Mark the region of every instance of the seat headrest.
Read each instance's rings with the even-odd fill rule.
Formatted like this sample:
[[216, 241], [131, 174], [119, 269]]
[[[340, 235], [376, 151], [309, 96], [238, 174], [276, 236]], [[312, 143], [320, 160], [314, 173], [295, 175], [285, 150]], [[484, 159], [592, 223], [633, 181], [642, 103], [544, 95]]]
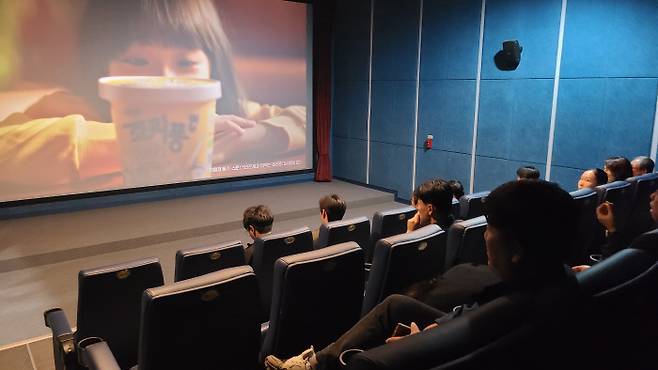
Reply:
[[425, 239], [433, 237], [445, 231], [435, 224], [431, 224], [408, 233], [402, 234], [397, 235], [382, 239], [377, 244], [384, 243], [391, 245], [404, 244], [417, 242]]
[[309, 233], [312, 231], [307, 227], [303, 227], [275, 234], [271, 234], [262, 236], [256, 239], [257, 242], [259, 238], [264, 242], [268, 241], [281, 239], [285, 239], [296, 236], [302, 234]]
[[215, 244], [210, 246], [198, 247], [185, 249], [177, 251], [177, 255], [186, 256], [184, 257], [204, 254], [215, 251], [234, 247], [236, 246], [240, 246], [244, 248], [244, 244], [241, 240], [232, 241], [219, 244]]
[[244, 276], [255, 275], [251, 266], [246, 265], [237, 267], [229, 268], [185, 280], [168, 285], [147, 289], [144, 293], [152, 300], [161, 297], [192, 290], [200, 289], [217, 284], [220, 282], [228, 282]]
[[348, 227], [348, 229], [350, 225], [356, 225], [364, 223], [369, 223], [369, 219], [367, 217], [363, 216], [361, 217], [353, 218], [349, 219], [333, 221], [322, 225], [322, 228], [331, 229], [344, 227]]
[[159, 259], [156, 257], [151, 257], [123, 263], [110, 265], [89, 269], [79, 271], [79, 277], [87, 277], [126, 270], [149, 265], [152, 264], [157, 264], [159, 267]]
[[588, 188], [584, 188], [582, 189], [570, 192], [570, 196], [571, 195], [573, 199], [580, 199], [589, 197], [594, 196], [596, 196], [597, 192], [592, 189]]
[[278, 264], [282, 263], [288, 265], [303, 263], [313, 262], [357, 251], [362, 253], [362, 250], [356, 242], [347, 242], [308, 252], [300, 253], [279, 258], [276, 263]]

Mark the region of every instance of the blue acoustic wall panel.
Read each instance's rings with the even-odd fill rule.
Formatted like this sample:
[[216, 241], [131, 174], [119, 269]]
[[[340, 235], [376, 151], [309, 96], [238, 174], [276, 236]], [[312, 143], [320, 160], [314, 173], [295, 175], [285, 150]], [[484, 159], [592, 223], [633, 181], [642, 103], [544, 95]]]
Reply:
[[427, 135], [432, 134], [434, 138], [434, 148], [442, 150], [464, 153], [471, 153], [472, 141], [475, 98], [475, 80], [437, 80], [435, 81], [421, 81], [420, 87], [418, 145], [422, 145]]
[[366, 167], [367, 145], [367, 141], [358, 139], [352, 139], [337, 137], [332, 137], [332, 156], [333, 176], [366, 183]]
[[404, 1], [392, 0], [374, 0], [373, 50], [372, 76], [373, 80], [416, 80], [418, 44], [418, 30], [420, 15], [420, 0], [408, 0]]
[[470, 166], [471, 156], [467, 154], [451, 152], [433, 149], [427, 151], [418, 147], [417, 152], [416, 185], [420, 184], [424, 181], [433, 178], [440, 178], [448, 180], [452, 179], [459, 180], [466, 190], [470, 185]]
[[338, 0], [336, 3], [336, 9], [334, 29], [333, 70], [333, 77], [334, 81], [348, 80], [368, 80], [370, 37], [370, 0]]
[[481, 87], [479, 123], [477, 141], [477, 155], [521, 161], [527, 161], [537, 163], [545, 163], [546, 158], [549, 132], [553, 84], [553, 80], [491, 80], [482, 82]]
[[553, 165], [577, 168], [602, 167], [605, 159], [613, 155], [632, 156], [649, 154], [658, 85], [658, 79], [582, 79], [572, 80], [561, 80], [558, 100]]
[[[555, 71], [555, 66], [561, 7], [561, 0], [493, 0], [486, 3], [482, 72], [482, 79], [537, 78], [553, 78]], [[501, 71], [496, 68], [494, 62], [494, 56], [502, 47], [502, 42], [511, 39], [517, 39], [523, 47], [521, 63], [516, 71]]]
[[385, 143], [371, 142], [370, 184], [396, 191], [401, 198], [408, 199], [411, 189], [413, 154], [413, 146], [394, 145]]
[[511, 181], [516, 179], [516, 171], [520, 166], [529, 165], [535, 166], [540, 172], [543, 179], [546, 169], [545, 165], [540, 163], [533, 163], [525, 161], [513, 161], [502, 159], [476, 156], [476, 174], [474, 182], [474, 192], [485, 191], [489, 191], [506, 182]]
[[371, 141], [378, 142], [393, 143], [403, 145], [413, 146], [415, 98], [416, 85], [415, 81], [372, 81]]
[[566, 19], [561, 77], [566, 78], [601, 77], [658, 77], [658, 1], [654, 0], [569, 0]]
[[421, 63], [421, 80], [448, 79], [476, 79], [481, 0], [447, 0], [445, 1], [425, 1], [423, 12]]
[[350, 138], [367, 140], [367, 123], [368, 85], [368, 81], [337, 81], [334, 83], [332, 115], [333, 124], [332, 131], [332, 135], [346, 138]]
[[577, 190], [577, 184], [581, 174], [586, 169], [580, 169], [558, 166], [553, 165], [551, 168], [551, 182], [554, 182], [560, 185], [564, 190], [568, 191], [572, 191]]

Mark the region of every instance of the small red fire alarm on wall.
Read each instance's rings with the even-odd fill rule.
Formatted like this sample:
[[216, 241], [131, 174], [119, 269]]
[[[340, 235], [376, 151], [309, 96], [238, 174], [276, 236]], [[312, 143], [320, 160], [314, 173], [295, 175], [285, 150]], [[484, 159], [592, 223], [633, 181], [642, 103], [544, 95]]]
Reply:
[[428, 134], [425, 140], [424, 145], [425, 150], [428, 150], [432, 149], [433, 141], [433, 135], [429, 134]]

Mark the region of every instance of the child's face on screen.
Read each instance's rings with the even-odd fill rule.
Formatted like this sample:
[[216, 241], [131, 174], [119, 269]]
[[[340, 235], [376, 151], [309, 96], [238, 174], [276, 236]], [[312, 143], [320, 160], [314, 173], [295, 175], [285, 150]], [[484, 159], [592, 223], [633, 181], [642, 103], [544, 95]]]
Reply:
[[198, 48], [192, 49], [154, 44], [139, 43], [135, 42], [129, 48], [116, 58], [111, 61], [109, 67], [109, 72], [110, 76], [157, 76], [201, 78], [206, 79], [210, 78], [210, 66], [209, 59], [203, 50]]

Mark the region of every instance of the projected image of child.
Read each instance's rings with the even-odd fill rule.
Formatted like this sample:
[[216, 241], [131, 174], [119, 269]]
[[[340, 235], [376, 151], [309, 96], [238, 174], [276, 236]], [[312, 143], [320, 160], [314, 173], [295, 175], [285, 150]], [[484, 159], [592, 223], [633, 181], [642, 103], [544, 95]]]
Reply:
[[[282, 107], [257, 103], [249, 100], [242, 91], [233, 66], [231, 49], [214, 3], [210, 0], [180, 1], [156, 0], [89, 0], [86, 6], [78, 33], [80, 69], [69, 87], [45, 96], [25, 110], [10, 115], [0, 122], [0, 184], [4, 193], [13, 188], [25, 191], [31, 187], [42, 187], [62, 193], [122, 187], [121, 164], [115, 129], [110, 115], [109, 104], [98, 97], [98, 78], [106, 76], [153, 76], [186, 77], [220, 80], [222, 87], [222, 96], [216, 103], [213, 167], [221, 168], [235, 164], [291, 158], [303, 158], [306, 141], [306, 107], [301, 105]], [[239, 176], [241, 173], [227, 173], [223, 176]]]

